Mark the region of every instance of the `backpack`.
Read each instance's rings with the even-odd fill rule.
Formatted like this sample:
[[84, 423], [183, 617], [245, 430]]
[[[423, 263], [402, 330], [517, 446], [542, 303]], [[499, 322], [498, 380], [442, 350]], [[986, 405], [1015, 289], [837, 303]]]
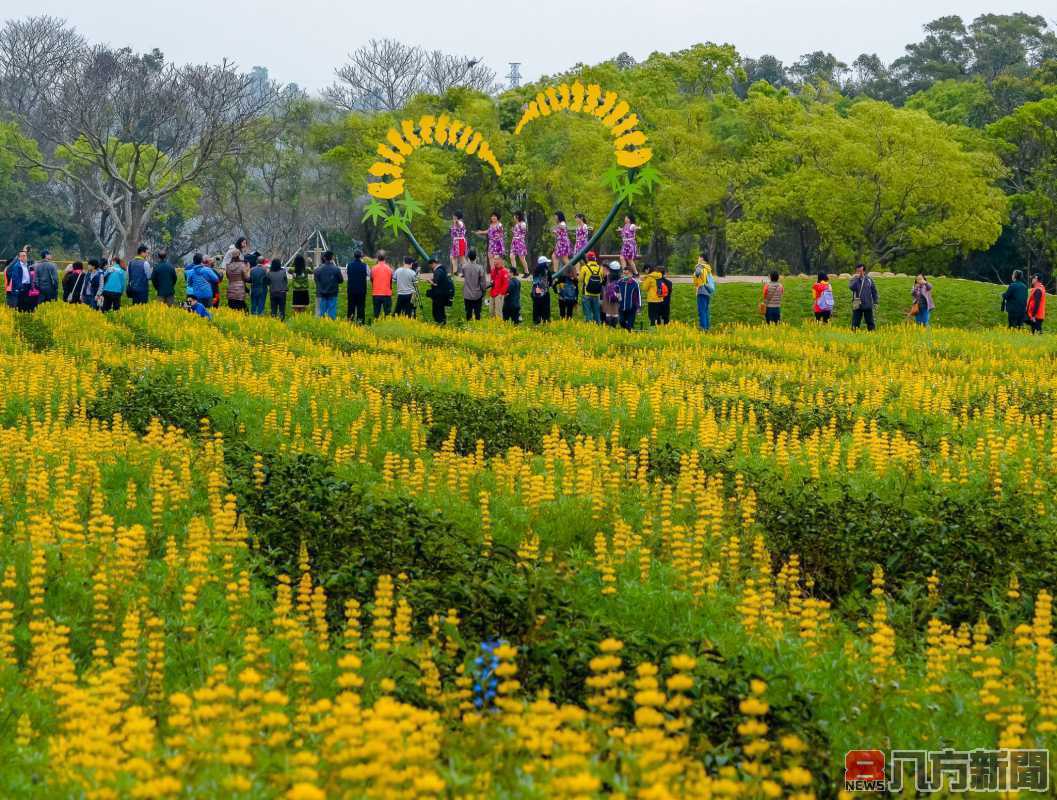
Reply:
[[664, 279], [659, 279], [656, 284], [656, 292], [660, 301], [664, 301], [669, 295], [668, 282]]
[[532, 297], [539, 298], [545, 297], [548, 291], [549, 285], [549, 279], [545, 276], [538, 276], [533, 279], [532, 290]]
[[820, 295], [818, 301], [818, 306], [821, 311], [832, 311], [835, 304], [831, 286], [827, 285]]
[[576, 301], [578, 291], [577, 286], [575, 281], [567, 278], [562, 284], [558, 292], [559, 298], [566, 301]]
[[603, 287], [600, 265], [595, 264], [590, 264], [588, 267], [588, 278], [585, 285], [585, 294], [596, 296], [601, 294]]

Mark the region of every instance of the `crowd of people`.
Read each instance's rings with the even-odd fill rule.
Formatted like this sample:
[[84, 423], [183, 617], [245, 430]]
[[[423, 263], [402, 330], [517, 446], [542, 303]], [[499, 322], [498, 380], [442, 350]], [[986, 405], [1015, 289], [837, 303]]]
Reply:
[[[345, 284], [348, 320], [365, 324], [368, 299], [375, 318], [390, 315], [416, 317], [423, 283], [434, 323], [444, 325], [457, 293], [453, 274], [435, 258], [422, 265], [408, 256], [395, 269], [381, 250], [370, 266], [358, 250], [342, 270], [331, 251], [325, 251], [313, 269], [301, 253], [286, 263], [251, 250], [247, 237], [240, 237], [216, 260], [196, 252], [184, 267], [184, 296], [178, 301], [193, 313], [209, 318], [224, 296], [228, 307], [255, 315], [269, 314], [285, 320], [288, 302], [294, 314], [308, 311], [314, 287], [316, 315], [336, 319], [340, 289]], [[510, 268], [490, 243], [487, 267], [478, 261], [478, 253], [453, 234], [452, 266], [462, 281], [462, 299], [466, 320], [479, 320], [485, 308], [493, 316], [518, 325], [522, 320], [522, 282], [528, 282], [533, 325], [551, 321], [553, 294], [559, 319], [572, 319], [578, 306], [585, 321], [633, 330], [645, 305], [649, 326], [669, 324], [674, 286], [664, 266], [645, 265], [641, 274], [636, 266], [637, 250], [625, 248], [620, 259], [604, 263], [590, 250], [578, 266], [558, 247], [553, 259], [541, 255], [530, 272], [519, 241], [516, 221]], [[150, 257], [147, 246], [139, 246], [135, 258], [76, 261], [61, 271], [45, 249], [34, 261], [27, 245], [4, 267], [6, 304], [21, 311], [33, 311], [38, 304], [61, 299], [68, 303], [81, 303], [105, 312], [119, 309], [125, 296], [134, 305], [148, 302], [152, 288], [158, 301], [170, 305], [177, 304], [178, 272], [163, 249]], [[1010, 329], [1028, 325], [1033, 333], [1042, 333], [1046, 304], [1045, 283], [1036, 273], [1028, 284], [1017, 270], [1001, 298]], [[880, 293], [866, 265], [860, 264], [849, 282], [852, 329], [875, 330]], [[711, 267], [701, 255], [692, 274], [699, 329], [711, 328], [711, 304], [718, 287]], [[932, 285], [923, 273], [915, 277], [906, 317], [928, 327], [935, 307]], [[763, 285], [758, 311], [767, 325], [781, 324], [785, 287], [777, 271]], [[820, 272], [812, 288], [814, 320], [828, 325], [836, 310], [836, 298], [828, 275]], [[577, 246], [587, 243], [586, 221], [578, 214]], [[503, 227], [494, 214], [493, 226]]]

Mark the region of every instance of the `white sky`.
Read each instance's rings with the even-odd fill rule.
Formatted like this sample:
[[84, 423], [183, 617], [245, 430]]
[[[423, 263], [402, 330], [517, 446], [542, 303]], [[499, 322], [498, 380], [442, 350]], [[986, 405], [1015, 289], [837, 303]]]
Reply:
[[655, 50], [675, 50], [703, 40], [734, 44], [743, 55], [775, 54], [788, 65], [804, 52], [827, 49], [849, 64], [861, 52], [876, 52], [887, 62], [902, 54], [904, 44], [921, 39], [921, 26], [937, 17], [958, 13], [967, 23], [979, 14], [1020, 11], [1044, 15], [1057, 25], [1055, 0], [1031, 0], [952, 3], [934, 0], [738, 0], [719, 3], [708, 0], [539, 0], [507, 4], [464, 0], [386, 0], [374, 3], [357, 0], [86, 0], [50, 0], [42, 5], [19, 0], [0, 0], [0, 18], [44, 13], [66, 18], [90, 39], [144, 51], [157, 47], [174, 61], [218, 61], [225, 56], [247, 69], [258, 64], [268, 68], [273, 79], [315, 91], [331, 82], [334, 68], [348, 51], [372, 38], [390, 37], [450, 52], [481, 57], [501, 76], [507, 75], [509, 61], [522, 61], [522, 74], [528, 81], [579, 62], [594, 63], [627, 51], [639, 60]]

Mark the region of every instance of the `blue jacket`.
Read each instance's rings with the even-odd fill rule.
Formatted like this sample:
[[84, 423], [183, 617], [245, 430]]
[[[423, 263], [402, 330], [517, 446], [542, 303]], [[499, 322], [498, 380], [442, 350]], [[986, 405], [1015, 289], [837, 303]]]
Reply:
[[219, 278], [212, 268], [202, 265], [193, 265], [185, 268], [185, 276], [187, 287], [187, 294], [199, 300], [212, 300], [214, 293], [214, 287], [219, 284]]
[[24, 288], [28, 288], [23, 285], [24, 269], [25, 263], [17, 259], [13, 259], [6, 268], [5, 273], [8, 285], [8, 291], [12, 293], [20, 293]]
[[193, 306], [189, 307], [189, 311], [201, 317], [208, 319], [212, 319], [212, 315], [204, 305], [200, 302], [196, 302]]
[[115, 264], [108, 267], [105, 273], [103, 288], [103, 292], [123, 293], [127, 284], [127, 273], [123, 268]]
[[641, 294], [638, 282], [633, 279], [623, 278], [618, 282], [619, 300], [619, 307], [620, 311], [625, 312], [641, 309]]

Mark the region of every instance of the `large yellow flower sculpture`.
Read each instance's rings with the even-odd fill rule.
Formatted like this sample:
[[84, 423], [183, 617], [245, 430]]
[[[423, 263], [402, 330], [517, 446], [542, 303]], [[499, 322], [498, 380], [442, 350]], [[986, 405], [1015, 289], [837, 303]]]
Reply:
[[436, 117], [429, 115], [422, 116], [417, 125], [414, 120], [406, 119], [400, 123], [400, 129], [392, 128], [387, 132], [385, 143], [379, 144], [377, 151], [382, 160], [375, 162], [368, 170], [369, 175], [382, 180], [368, 183], [368, 191], [370, 195], [381, 200], [391, 200], [403, 194], [405, 190], [403, 166], [407, 158], [420, 147], [434, 145], [453, 147], [479, 159], [492, 167], [496, 175], [501, 175], [502, 169], [490, 146], [481, 133], [458, 119], [451, 119], [446, 113]]
[[537, 94], [536, 99], [530, 102], [515, 129], [515, 136], [530, 122], [563, 111], [591, 115], [599, 119], [610, 130], [613, 137], [616, 160], [620, 167], [631, 169], [642, 167], [652, 159], [652, 150], [646, 146], [647, 140], [645, 133], [637, 129], [639, 119], [625, 100], [621, 100], [616, 92], [606, 91], [598, 84], [585, 85], [578, 80], [571, 84], [563, 83], [555, 87], [549, 87]]

